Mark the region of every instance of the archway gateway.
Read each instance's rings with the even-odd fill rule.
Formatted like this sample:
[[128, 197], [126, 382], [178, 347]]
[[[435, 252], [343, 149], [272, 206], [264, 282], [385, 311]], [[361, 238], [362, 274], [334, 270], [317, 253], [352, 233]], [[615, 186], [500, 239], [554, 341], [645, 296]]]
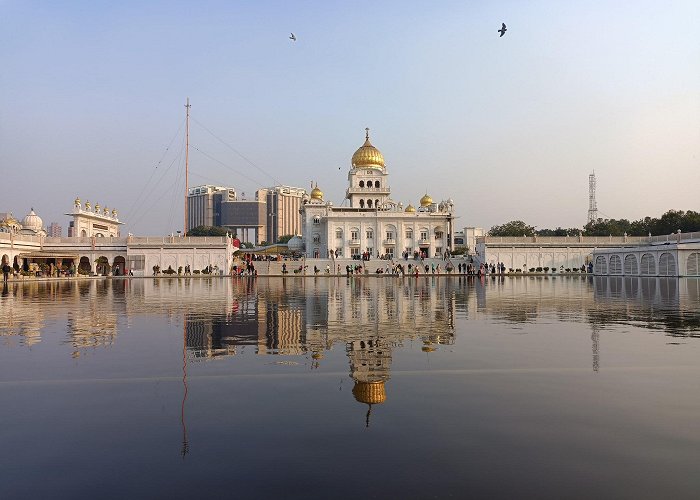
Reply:
[[118, 256], [114, 258], [113, 265], [113, 274], [116, 276], [123, 276], [127, 272], [126, 267], [126, 258], [122, 256]]

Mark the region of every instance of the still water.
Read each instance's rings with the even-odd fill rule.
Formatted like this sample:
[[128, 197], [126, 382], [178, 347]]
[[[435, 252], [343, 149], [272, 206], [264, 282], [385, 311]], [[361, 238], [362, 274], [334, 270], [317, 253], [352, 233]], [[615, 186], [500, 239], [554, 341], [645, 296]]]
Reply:
[[361, 278], [145, 279], [9, 284], [0, 297], [0, 498], [194, 498], [218, 496], [244, 498], [699, 498], [700, 484], [700, 280], [639, 278], [487, 278]]

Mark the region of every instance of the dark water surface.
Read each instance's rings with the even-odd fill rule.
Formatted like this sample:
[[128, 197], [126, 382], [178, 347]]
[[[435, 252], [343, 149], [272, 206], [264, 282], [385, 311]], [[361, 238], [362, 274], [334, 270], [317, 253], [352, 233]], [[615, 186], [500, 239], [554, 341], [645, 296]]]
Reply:
[[700, 283], [698, 279], [610, 278], [523, 278], [476, 280], [449, 278], [393, 279], [387, 278], [183, 279], [147, 279], [11, 284], [0, 297], [0, 498], [427, 498], [700, 498]]

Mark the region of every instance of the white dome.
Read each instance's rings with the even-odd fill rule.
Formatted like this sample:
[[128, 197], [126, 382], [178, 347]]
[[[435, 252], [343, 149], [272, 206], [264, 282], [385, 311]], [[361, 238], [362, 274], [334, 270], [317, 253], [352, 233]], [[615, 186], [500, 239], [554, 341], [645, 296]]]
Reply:
[[24, 229], [29, 229], [33, 231], [38, 232], [42, 230], [43, 226], [43, 222], [41, 218], [36, 214], [32, 208], [29, 214], [25, 216], [23, 220], [22, 225]]
[[303, 251], [304, 247], [303, 239], [299, 236], [293, 236], [288, 242], [288, 249], [291, 251], [295, 252], [299, 252]]

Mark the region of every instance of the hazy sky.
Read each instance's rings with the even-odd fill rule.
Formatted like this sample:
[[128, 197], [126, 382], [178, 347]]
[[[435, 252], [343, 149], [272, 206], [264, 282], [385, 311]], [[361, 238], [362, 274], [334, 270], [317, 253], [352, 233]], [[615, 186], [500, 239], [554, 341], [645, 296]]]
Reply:
[[[385, 155], [394, 200], [415, 204], [426, 191], [436, 200], [454, 198], [460, 226], [490, 227], [517, 218], [539, 227], [580, 227], [585, 223], [588, 206], [588, 175], [594, 168], [598, 179], [597, 202], [603, 216], [634, 219], [660, 215], [669, 208], [700, 210], [700, 3], [696, 1], [392, 1], [309, 1], [133, 2], [0, 0], [0, 208], [22, 218], [32, 206], [47, 224], [56, 220], [66, 228], [74, 197], [117, 208], [128, 232], [163, 235], [182, 228], [185, 98], [191, 99], [190, 184], [229, 185], [250, 198], [257, 188], [279, 183], [307, 187], [313, 179], [335, 205], [343, 201], [351, 155], [363, 143], [365, 127], [370, 127], [372, 141]], [[501, 21], [509, 25], [505, 37], [497, 37]], [[293, 30], [299, 41], [287, 39]]]

